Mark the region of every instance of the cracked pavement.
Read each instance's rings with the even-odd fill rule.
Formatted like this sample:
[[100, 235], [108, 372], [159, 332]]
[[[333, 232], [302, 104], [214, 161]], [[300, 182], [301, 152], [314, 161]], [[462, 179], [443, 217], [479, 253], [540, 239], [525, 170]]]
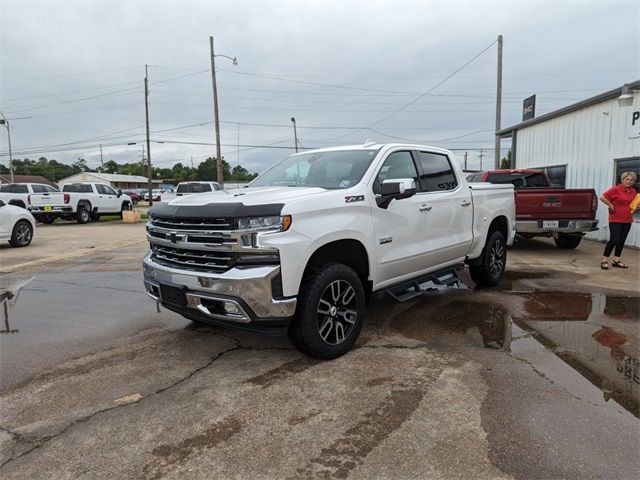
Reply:
[[369, 309], [368, 323], [352, 352], [329, 363], [303, 356], [285, 339], [199, 326], [163, 309], [158, 313], [143, 292], [139, 261], [146, 247], [135, 243], [125, 248], [51, 262], [23, 272], [35, 276], [10, 312], [12, 333], [0, 336], [0, 476], [13, 479], [30, 478], [313, 478], [636, 478], [640, 472], [640, 427], [631, 359], [638, 359], [638, 286], [631, 280], [639, 271], [621, 272], [630, 278], [606, 277], [594, 267], [600, 245], [584, 242], [574, 253], [552, 249], [543, 241], [531, 241], [510, 250], [508, 278], [502, 288], [475, 291], [457, 290], [419, 298], [400, 304], [379, 298]]

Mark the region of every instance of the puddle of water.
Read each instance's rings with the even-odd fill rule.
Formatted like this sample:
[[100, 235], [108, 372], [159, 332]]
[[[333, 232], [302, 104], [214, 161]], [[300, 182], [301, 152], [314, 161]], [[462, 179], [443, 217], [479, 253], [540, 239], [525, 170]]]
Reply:
[[[516, 356], [525, 358], [537, 370], [582, 398], [588, 398], [595, 403], [603, 403], [612, 399], [636, 416], [640, 418], [640, 355], [639, 326], [640, 297], [610, 296], [602, 294], [591, 294], [537, 291], [517, 293], [522, 300], [523, 310], [513, 313], [499, 305], [456, 300], [429, 307], [419, 305], [420, 312], [410, 312], [391, 324], [407, 336], [425, 340], [436, 337], [428, 329], [465, 333], [480, 346], [514, 352]], [[600, 390], [600, 397], [595, 399], [593, 387], [586, 388], [576, 376], [575, 372]], [[550, 351], [563, 362], [553, 361], [539, 351]], [[433, 308], [425, 314], [425, 308]], [[429, 318], [425, 326], [425, 315]], [[573, 370], [566, 370], [567, 364]]]

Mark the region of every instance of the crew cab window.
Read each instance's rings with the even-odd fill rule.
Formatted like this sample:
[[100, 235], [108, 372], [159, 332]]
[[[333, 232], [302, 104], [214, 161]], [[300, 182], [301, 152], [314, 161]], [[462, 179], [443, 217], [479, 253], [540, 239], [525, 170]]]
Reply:
[[46, 185], [42, 186], [44, 187], [46, 193], [57, 193], [58, 191], [58, 190], [50, 186]]
[[17, 193], [29, 193], [27, 185], [17, 184], [6, 184], [8, 185], [4, 185], [0, 186], [0, 192]]
[[36, 184], [32, 185], [32, 189], [34, 193], [45, 193], [46, 190], [45, 189], [43, 185], [34, 185]]
[[420, 182], [422, 190], [427, 192], [451, 190], [456, 188], [458, 184], [454, 171], [446, 155], [428, 152], [419, 151], [418, 156], [422, 170], [420, 178]]
[[93, 193], [92, 186], [89, 184], [72, 184], [68, 185], [63, 186], [63, 192], [80, 193]]
[[104, 193], [110, 195], [117, 195], [116, 191], [110, 187], [105, 185], [100, 185], [98, 186], [102, 186], [104, 190]]
[[211, 185], [207, 184], [189, 183], [191, 184], [182, 184], [177, 187], [176, 193], [200, 193], [207, 192], [211, 191]]
[[416, 185], [416, 189], [419, 190], [418, 176], [411, 152], [405, 151], [400, 151], [390, 154], [382, 166], [374, 183], [374, 193], [381, 193], [381, 185], [385, 180], [396, 179], [405, 179], [410, 178], [414, 179]]

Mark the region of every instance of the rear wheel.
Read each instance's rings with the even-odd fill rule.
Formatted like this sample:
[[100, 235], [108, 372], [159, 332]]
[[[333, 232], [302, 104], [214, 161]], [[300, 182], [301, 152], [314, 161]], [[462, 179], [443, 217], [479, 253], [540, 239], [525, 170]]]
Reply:
[[479, 264], [470, 266], [470, 273], [473, 280], [478, 284], [482, 286], [495, 286], [501, 282], [506, 268], [507, 247], [504, 235], [498, 231], [493, 231], [490, 234], [481, 255]]
[[577, 247], [580, 243], [583, 237], [579, 236], [561, 235], [554, 239], [554, 240], [558, 248], [563, 249], [573, 249]]
[[13, 229], [11, 238], [9, 242], [12, 246], [17, 247], [26, 247], [31, 243], [33, 235], [33, 227], [28, 221], [24, 220], [19, 220], [16, 224]]
[[132, 206], [131, 203], [127, 202], [123, 202], [121, 207], [120, 216], [121, 220], [123, 217], [123, 212], [132, 210]]
[[83, 207], [78, 207], [78, 210], [76, 215], [76, 219], [79, 224], [85, 224], [89, 222], [90, 218], [90, 212], [86, 207], [82, 206]]
[[308, 355], [324, 359], [331, 359], [341, 356], [351, 349], [358, 337], [364, 323], [365, 311], [365, 296], [361, 281], [355, 271], [343, 264], [328, 263], [310, 265], [303, 279], [296, 313], [289, 330], [289, 339], [298, 350]]

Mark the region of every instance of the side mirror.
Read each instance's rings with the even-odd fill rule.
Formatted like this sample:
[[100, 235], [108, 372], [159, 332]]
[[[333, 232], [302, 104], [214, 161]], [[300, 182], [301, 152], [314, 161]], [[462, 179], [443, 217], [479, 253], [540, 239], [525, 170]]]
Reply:
[[389, 179], [382, 182], [381, 189], [381, 194], [375, 198], [379, 207], [386, 209], [392, 200], [398, 200], [411, 197], [416, 193], [415, 179], [405, 178], [407, 179]]
[[6, 205], [4, 201], [0, 200], [0, 207], [2, 207]]
[[118, 189], [117, 192], [117, 196], [118, 198], [123, 195], [123, 193], [121, 189]]

